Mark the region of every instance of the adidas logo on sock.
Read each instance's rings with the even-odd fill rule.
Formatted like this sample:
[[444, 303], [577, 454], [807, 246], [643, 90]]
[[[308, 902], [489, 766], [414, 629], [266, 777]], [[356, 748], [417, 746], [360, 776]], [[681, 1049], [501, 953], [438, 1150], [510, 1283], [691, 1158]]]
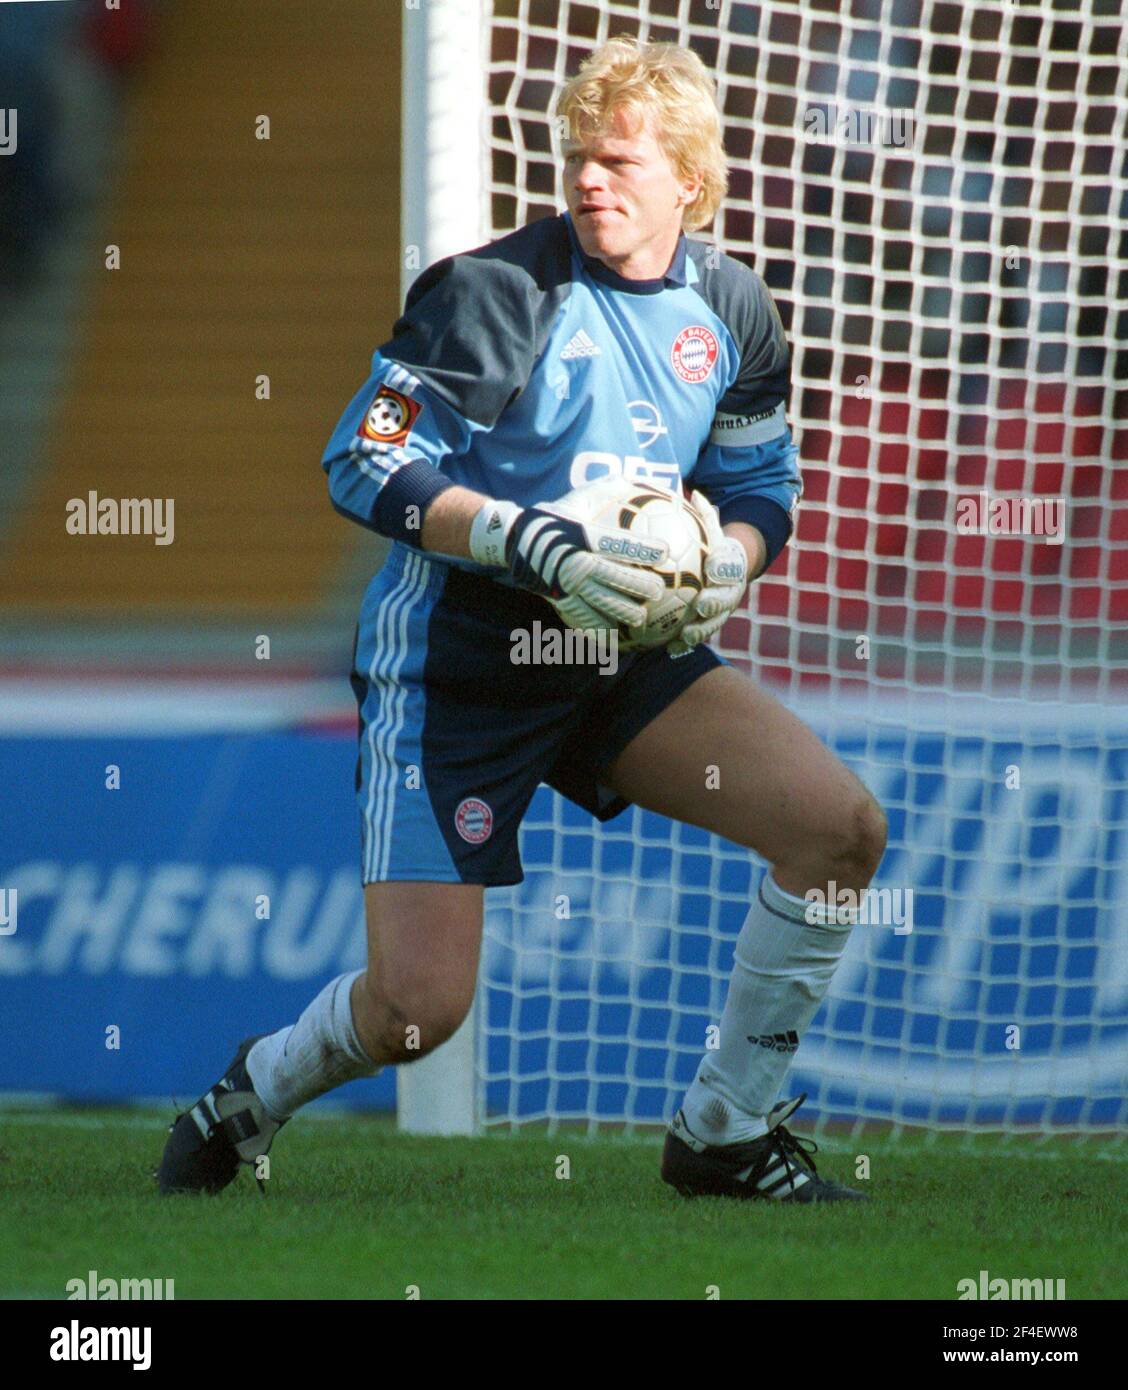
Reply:
[[783, 1053], [795, 1053], [799, 1044], [799, 1038], [797, 1032], [789, 1029], [787, 1032], [761, 1035], [748, 1035], [747, 1040], [764, 1048]]
[[582, 328], [570, 340], [559, 356], [564, 360], [568, 360], [601, 355], [601, 349]]

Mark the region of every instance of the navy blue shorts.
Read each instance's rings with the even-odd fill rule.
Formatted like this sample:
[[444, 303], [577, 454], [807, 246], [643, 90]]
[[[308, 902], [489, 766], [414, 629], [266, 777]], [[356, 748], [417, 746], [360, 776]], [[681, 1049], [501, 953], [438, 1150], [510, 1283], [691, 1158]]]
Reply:
[[493, 887], [523, 881], [518, 844], [519, 825], [539, 784], [545, 782], [604, 822], [631, 804], [601, 783], [600, 772], [681, 692], [723, 660], [704, 645], [675, 660], [664, 650], [620, 654], [616, 674], [601, 674], [598, 664], [513, 664], [512, 630], [566, 629], [552, 607], [542, 599], [397, 544], [365, 593], [359, 620], [352, 682], [361, 716], [357, 792], [361, 821], [363, 883], [394, 880], [478, 883]]

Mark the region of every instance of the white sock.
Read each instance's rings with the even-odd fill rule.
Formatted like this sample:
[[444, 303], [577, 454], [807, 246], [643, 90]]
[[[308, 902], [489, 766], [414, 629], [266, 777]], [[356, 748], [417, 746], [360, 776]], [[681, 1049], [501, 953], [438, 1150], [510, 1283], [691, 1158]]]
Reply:
[[769, 870], [761, 882], [758, 900], [752, 905], [735, 946], [733, 972], [720, 1025], [719, 1048], [706, 1052], [681, 1107], [687, 1127], [699, 1140], [715, 1146], [757, 1138], [767, 1132], [765, 1117], [775, 1102], [800, 1039], [820, 1005], [846, 945], [856, 911], [816, 905], [817, 925], [806, 921], [809, 902], [779, 889]]
[[302, 1105], [349, 1080], [376, 1074], [381, 1068], [372, 1062], [361, 1046], [355, 1030], [350, 1001], [351, 984], [362, 972], [358, 970], [335, 978], [310, 1003], [296, 1023], [260, 1040], [251, 1048], [245, 1061], [254, 1089], [269, 1113], [278, 1121], [289, 1117]]

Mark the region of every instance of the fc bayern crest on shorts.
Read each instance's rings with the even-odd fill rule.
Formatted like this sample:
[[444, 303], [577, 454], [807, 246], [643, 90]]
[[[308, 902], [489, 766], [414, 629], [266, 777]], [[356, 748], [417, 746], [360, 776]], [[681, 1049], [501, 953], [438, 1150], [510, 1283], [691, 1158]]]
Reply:
[[671, 350], [671, 363], [678, 376], [684, 381], [696, 384], [706, 380], [714, 367], [718, 354], [718, 342], [714, 333], [703, 325], [694, 325], [685, 328], [677, 335]]
[[360, 435], [364, 438], [388, 445], [400, 445], [405, 442], [421, 408], [419, 403], [383, 384], [367, 411], [360, 430]]
[[471, 844], [482, 844], [489, 838], [493, 829], [493, 813], [488, 804], [477, 798], [470, 797], [463, 800], [456, 809], [454, 818], [455, 828], [462, 839]]

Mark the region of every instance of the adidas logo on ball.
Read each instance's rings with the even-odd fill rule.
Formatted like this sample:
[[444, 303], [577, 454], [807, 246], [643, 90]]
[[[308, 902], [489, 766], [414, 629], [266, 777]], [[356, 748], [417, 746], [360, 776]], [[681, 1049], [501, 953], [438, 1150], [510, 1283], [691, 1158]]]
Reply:
[[634, 559], [649, 564], [658, 563], [664, 556], [663, 550], [638, 542], [615, 537], [604, 536], [600, 539], [599, 550]]
[[[704, 519], [679, 489], [662, 488], [616, 474], [608, 474], [578, 486], [555, 504], [561, 513], [587, 525], [595, 552], [607, 560], [627, 561], [650, 570], [662, 580], [662, 591], [641, 604], [644, 616], [638, 625], [617, 624], [617, 649], [620, 653], [664, 647], [680, 634], [703, 586], [708, 537]], [[567, 610], [560, 615], [569, 626], [575, 625]]]

